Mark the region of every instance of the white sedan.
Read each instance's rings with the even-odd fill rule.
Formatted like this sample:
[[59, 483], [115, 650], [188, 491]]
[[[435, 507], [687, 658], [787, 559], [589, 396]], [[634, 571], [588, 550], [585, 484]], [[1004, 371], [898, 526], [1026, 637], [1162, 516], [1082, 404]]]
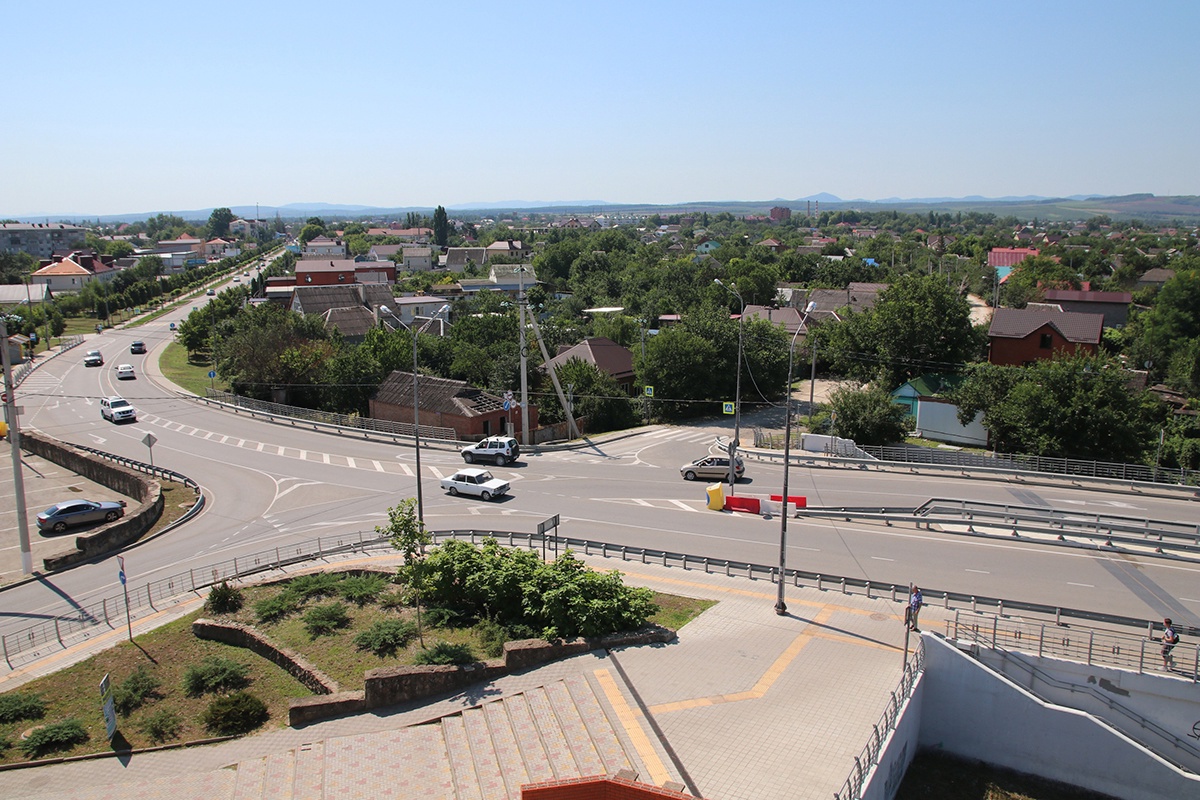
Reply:
[[461, 494], [474, 495], [486, 501], [506, 494], [510, 487], [509, 483], [496, 478], [487, 470], [478, 468], [464, 468], [453, 475], [441, 480], [441, 487], [453, 496]]
[[116, 376], [118, 380], [129, 379], [135, 379], [136, 377], [134, 367], [128, 364], [121, 364], [116, 367]]

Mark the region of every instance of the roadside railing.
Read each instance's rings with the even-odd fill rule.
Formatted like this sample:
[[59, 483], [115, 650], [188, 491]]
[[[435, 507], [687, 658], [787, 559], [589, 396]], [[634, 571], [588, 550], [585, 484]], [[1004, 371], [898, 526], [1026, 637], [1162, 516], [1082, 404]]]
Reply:
[[[245, 411], [281, 422], [303, 422], [314, 427], [321, 426], [347, 433], [364, 431], [386, 436], [412, 438], [417, 427], [410, 423], [378, 419], [298, 407], [250, 398], [223, 391], [209, 390], [206, 396], [197, 398], [207, 403], [215, 403], [229, 407], [235, 411]], [[420, 435], [422, 439], [455, 442], [458, 436], [453, 428], [419, 425]]]
[[43, 360], [30, 359], [12, 371], [12, 383], [14, 387], [19, 386], [24, 379], [48, 359], [81, 345], [86, 340], [81, 335], [60, 339], [57, 352], [46, 351], [43, 355]]
[[861, 797], [866, 777], [878, 762], [887, 737], [894, 729], [924, 667], [924, 642], [918, 637], [916, 647], [906, 663], [897, 690], [891, 693], [891, 697], [878, 723], [874, 724], [871, 737], [859, 755], [854, 758], [855, 765], [840, 791], [835, 793], [834, 800], [857, 800]]
[[191, 489], [199, 495], [200, 487], [196, 481], [176, 471], [144, 463], [137, 460], [113, 454], [87, 446], [69, 443], [64, 443], [74, 448], [83, 451], [133, 470], [148, 474], [163, 480], [167, 480], [181, 484]]
[[[129, 618], [133, 619], [226, 580], [232, 581], [310, 561], [356, 553], [391, 550], [390, 541], [374, 532], [361, 531], [284, 545], [190, 569], [144, 584], [129, 583]], [[534, 550], [547, 559], [568, 549], [590, 556], [687, 569], [703, 569], [706, 574], [721, 574], [776, 583], [779, 567], [555, 535], [506, 531], [450, 530], [429, 533], [435, 543], [454, 538], [475, 544], [492, 537], [504, 545]], [[123, 594], [115, 594], [94, 604], [50, 617], [24, 629], [0, 636], [0, 653], [11, 669], [124, 622], [127, 610]], [[1145, 620], [1093, 611], [942, 591], [927, 586], [924, 592], [926, 605], [939, 605], [944, 609], [998, 614], [1021, 612], [1042, 615], [1060, 625], [1064, 619], [1088, 621], [1141, 630], [1149, 623]], [[888, 600], [898, 604], [906, 599], [909, 586], [788, 569], [783, 578], [796, 588], [805, 587]], [[1176, 626], [1181, 635], [1195, 636], [1199, 631]]]

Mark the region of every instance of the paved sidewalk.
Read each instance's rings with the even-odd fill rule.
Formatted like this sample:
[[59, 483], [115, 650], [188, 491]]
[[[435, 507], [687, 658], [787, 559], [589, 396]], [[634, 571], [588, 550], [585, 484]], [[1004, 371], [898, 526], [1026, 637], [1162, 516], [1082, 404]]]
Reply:
[[[498, 680], [447, 699], [322, 722], [299, 729], [286, 728], [214, 746], [0, 772], [0, 796], [98, 800], [115, 796], [177, 800], [213, 800], [240, 797], [465, 797], [471, 794], [431, 785], [414, 794], [412, 760], [417, 754], [411, 735], [429, 730], [423, 723], [548, 687], [567, 697], [557, 683], [566, 680], [576, 697], [589, 685], [615, 727], [619, 747], [643, 782], [678, 782], [713, 800], [808, 798], [826, 800], [839, 790], [901, 677], [904, 634], [902, 602], [809, 589], [788, 589], [789, 615], [774, 614], [775, 586], [769, 582], [652, 565], [633, 564], [591, 556], [583, 559], [601, 570], [621, 569], [628, 583], [675, 594], [715, 599], [719, 603], [680, 630], [677, 642], [581, 655]], [[942, 628], [940, 609], [926, 607], [922, 617], [927, 628]], [[351, 782], [346, 774], [368, 769], [371, 774]], [[482, 797], [504, 796], [501, 788]]]

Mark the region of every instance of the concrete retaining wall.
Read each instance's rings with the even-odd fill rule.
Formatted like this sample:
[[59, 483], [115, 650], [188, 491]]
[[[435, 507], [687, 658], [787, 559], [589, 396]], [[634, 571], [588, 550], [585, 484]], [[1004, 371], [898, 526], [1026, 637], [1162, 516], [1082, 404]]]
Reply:
[[1164, 798], [1200, 797], [1200, 777], [1184, 772], [1087, 713], [1043, 702], [1011, 681], [969, 657], [941, 637], [924, 634], [926, 672], [921, 708], [920, 746], [1040, 776], [1127, 800], [1160, 800]]
[[314, 692], [323, 695], [338, 694], [340, 687], [336, 682], [298, 654], [275, 644], [268, 637], [251, 627], [237, 623], [226, 623], [204, 619], [198, 619], [192, 623], [192, 632], [197, 638], [217, 641], [248, 649], [278, 665]]
[[293, 725], [304, 724], [344, 714], [405, 703], [418, 699], [457, 692], [475, 683], [494, 680], [506, 674], [550, 661], [595, 650], [673, 641], [676, 636], [674, 631], [656, 626], [648, 626], [638, 631], [616, 634], [590, 639], [581, 638], [552, 643], [541, 640], [524, 640], [505, 643], [503, 657], [467, 665], [401, 666], [373, 669], [366, 672], [363, 693], [348, 693], [293, 701], [289, 710], [289, 722]]
[[51, 571], [84, 561], [120, 548], [137, 540], [151, 528], [161, 516], [164, 503], [160, 482], [143, 474], [97, 457], [35, 432], [22, 431], [21, 436], [21, 448], [121, 494], [133, 498], [140, 504], [120, 520], [105, 525], [75, 538], [75, 549], [63, 552], [43, 560], [45, 570]]

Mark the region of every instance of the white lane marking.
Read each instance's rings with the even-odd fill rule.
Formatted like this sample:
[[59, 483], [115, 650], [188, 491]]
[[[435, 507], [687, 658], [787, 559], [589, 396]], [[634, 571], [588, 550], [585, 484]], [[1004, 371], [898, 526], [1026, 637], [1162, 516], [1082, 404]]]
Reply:
[[982, 574], [990, 574], [990, 572], [985, 570], [971, 569], [969, 568], [964, 571], [973, 573]]
[[1196, 603], [1200, 603], [1200, 599], [1185, 598], [1181, 597], [1180, 600], [1186, 602]]
[[[405, 464], [402, 463], [398, 465], [401, 469], [404, 474], [408, 477], [412, 477], [414, 474], [413, 470]], [[439, 473], [438, 477], [441, 478], [442, 477]]]
[[[427, 468], [440, 480], [445, 478], [445, 475], [437, 468], [432, 466]], [[409, 476], [412, 476], [413, 474], [406, 465], [401, 465]]]
[[330, 460], [330, 453], [322, 453], [323, 463], [327, 465], [331, 463]]
[[874, 556], [870, 557], [874, 560], [878, 560], [883, 561], [892, 562], [895, 560], [891, 558], [890, 558]]
[[372, 460], [371, 462], [377, 472], [386, 472], [381, 463], [376, 460]]
[[631, 498], [635, 504], [645, 507], [654, 507], [651, 503], [645, 500], [638, 498]]
[[687, 504], [683, 501], [676, 499], [670, 499], [670, 502], [676, 505], [680, 508], [687, 511], [694, 512], [698, 512], [699, 510], [692, 506]]
[[349, 467], [353, 469], [358, 469], [357, 464], [354, 458], [348, 456], [344, 458], [346, 458]]
[[1090, 584], [1082, 583], [1071, 582], [1067, 582], [1067, 585], [1085, 588], [1095, 588], [1095, 586]]
[[262, 452], [266, 444], [260, 441], [255, 449], [259, 452]]

